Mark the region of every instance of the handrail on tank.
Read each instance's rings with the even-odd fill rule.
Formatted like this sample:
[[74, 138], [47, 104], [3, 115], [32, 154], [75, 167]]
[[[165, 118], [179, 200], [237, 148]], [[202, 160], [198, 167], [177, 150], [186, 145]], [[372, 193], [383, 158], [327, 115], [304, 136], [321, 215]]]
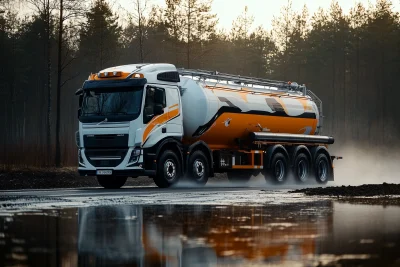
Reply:
[[[216, 71], [212, 71], [191, 69], [185, 69], [181, 68], [177, 69], [180, 75], [184, 76], [188, 76], [197, 77], [200, 79], [213, 79], [219, 81], [217, 82], [224, 81], [229, 82], [233, 82], [238, 85], [242, 84], [249, 85], [257, 85], [267, 87], [274, 87], [279, 90], [287, 92], [288, 91], [300, 91], [305, 97], [307, 94], [307, 90], [305, 85], [299, 85], [295, 83], [273, 80], [245, 76], [235, 75], [224, 73], [220, 73]], [[262, 89], [261, 87], [256, 89]]]

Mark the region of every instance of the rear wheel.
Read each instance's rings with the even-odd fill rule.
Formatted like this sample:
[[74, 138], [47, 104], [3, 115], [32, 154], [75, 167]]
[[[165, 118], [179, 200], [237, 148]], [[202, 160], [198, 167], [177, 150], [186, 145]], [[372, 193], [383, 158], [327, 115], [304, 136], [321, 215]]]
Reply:
[[316, 181], [321, 184], [326, 184], [328, 181], [331, 174], [332, 169], [331, 171], [330, 163], [327, 156], [323, 153], [321, 153], [317, 155], [314, 165], [314, 170]]
[[310, 162], [308, 158], [304, 153], [301, 153], [296, 156], [293, 169], [294, 175], [297, 181], [304, 183], [307, 181], [310, 174]]
[[181, 165], [176, 153], [171, 150], [165, 150], [162, 154], [158, 161], [157, 166], [157, 172], [154, 181], [157, 186], [161, 188], [166, 188], [171, 186], [177, 183], [181, 176]]
[[247, 183], [251, 179], [252, 173], [253, 172], [245, 171], [239, 171], [235, 172], [228, 172], [227, 174], [228, 180], [232, 183]]
[[288, 163], [286, 158], [283, 154], [278, 152], [273, 156], [271, 161], [270, 168], [268, 168], [266, 172], [267, 176], [264, 178], [272, 177], [274, 183], [280, 184], [284, 184], [286, 182], [288, 175]]
[[196, 151], [189, 156], [188, 175], [189, 179], [199, 185], [204, 185], [207, 183], [209, 176], [209, 166], [208, 161], [206, 157], [202, 151]]
[[117, 189], [122, 187], [125, 183], [127, 179], [127, 177], [111, 176], [97, 176], [98, 183], [103, 187], [107, 189]]

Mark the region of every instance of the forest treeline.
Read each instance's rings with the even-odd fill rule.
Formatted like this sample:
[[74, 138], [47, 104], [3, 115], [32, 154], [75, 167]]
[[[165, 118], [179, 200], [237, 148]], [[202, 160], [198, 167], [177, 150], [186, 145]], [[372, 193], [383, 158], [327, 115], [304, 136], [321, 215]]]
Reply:
[[[77, 0], [19, 0], [18, 4], [14, 1], [0, 0], [0, 104], [0, 164], [7, 166], [17, 165], [38, 166], [75, 166], [77, 153], [74, 134], [78, 127], [77, 118], [77, 99], [74, 93], [89, 75], [110, 66], [142, 62], [163, 62], [172, 63], [179, 67], [205, 69], [244, 75], [304, 83], [321, 98], [324, 104], [324, 134], [334, 135], [338, 145], [353, 143], [371, 147], [395, 148], [400, 139], [399, 83], [400, 73], [400, 19], [389, 0], [379, 0], [367, 7], [360, 4], [355, 5], [346, 15], [334, 0], [328, 10], [319, 9], [315, 14], [309, 14], [306, 5], [301, 13], [293, 12], [290, 0], [274, 18], [271, 32], [261, 26], [253, 25], [254, 19], [250, 11], [244, 8], [243, 12], [232, 24], [232, 31], [218, 31], [218, 14], [212, 13], [210, 0], [165, 0], [165, 7], [151, 6], [147, 0], [132, 0], [131, 5], [117, 8], [118, 14], [113, 13], [110, 3], [104, 0], [95, 0], [87, 3]], [[19, 13], [21, 8], [29, 9], [31, 15], [22, 17]]]

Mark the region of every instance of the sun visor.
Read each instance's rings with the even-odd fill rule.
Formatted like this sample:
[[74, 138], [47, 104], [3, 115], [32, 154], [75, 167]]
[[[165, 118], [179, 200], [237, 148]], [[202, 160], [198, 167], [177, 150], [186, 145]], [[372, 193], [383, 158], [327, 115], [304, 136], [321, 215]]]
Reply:
[[85, 81], [85, 82], [82, 88], [84, 90], [95, 90], [93, 89], [105, 90], [120, 89], [144, 86], [147, 82], [147, 78], [137, 78], [133, 79], [113, 80], [101, 80]]

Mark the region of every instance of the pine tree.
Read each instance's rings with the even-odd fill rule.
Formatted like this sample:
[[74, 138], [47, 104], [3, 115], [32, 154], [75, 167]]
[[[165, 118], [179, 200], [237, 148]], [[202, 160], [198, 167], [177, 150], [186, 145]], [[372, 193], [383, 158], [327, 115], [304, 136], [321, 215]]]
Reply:
[[121, 27], [117, 24], [117, 16], [114, 16], [108, 4], [103, 0], [96, 0], [88, 13], [87, 11], [86, 16], [87, 21], [82, 28], [80, 34], [80, 46], [79, 44], [80, 59], [85, 63], [87, 62], [86, 67], [88, 71], [96, 72], [106, 67], [117, 63], [118, 50], [120, 47], [120, 38], [122, 31]]
[[[242, 75], [250, 75], [249, 66], [249, 53], [251, 28], [253, 25], [254, 20], [254, 16], [248, 14], [248, 7], [246, 6], [243, 13], [232, 23], [232, 29], [230, 33], [230, 39], [234, 47], [234, 56], [240, 64], [236, 64], [236, 73]], [[252, 38], [256, 38], [255, 34]]]
[[[202, 0], [182, 0], [181, 9], [182, 20], [183, 24], [182, 37], [185, 43], [186, 47], [186, 68], [191, 68], [191, 59], [199, 59], [203, 54], [203, 46], [202, 48], [203, 41], [209, 40], [210, 36], [215, 33], [215, 28], [218, 21], [215, 14], [211, 14], [211, 5], [212, 1]], [[201, 49], [196, 49], [196, 45], [200, 48]]]

